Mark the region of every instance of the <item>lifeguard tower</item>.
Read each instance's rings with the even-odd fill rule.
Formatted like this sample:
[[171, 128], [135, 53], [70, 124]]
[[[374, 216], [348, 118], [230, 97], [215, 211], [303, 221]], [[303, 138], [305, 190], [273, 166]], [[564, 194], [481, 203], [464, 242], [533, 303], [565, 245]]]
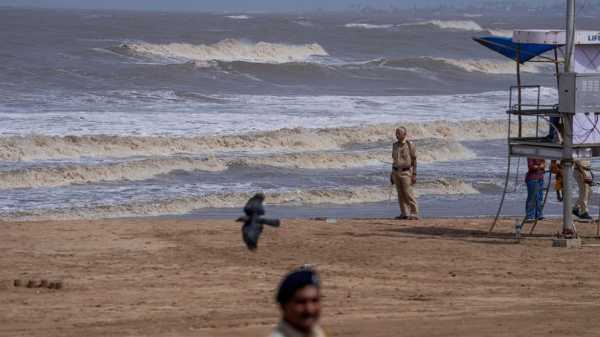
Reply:
[[[516, 61], [517, 85], [510, 88], [508, 116], [508, 149], [509, 161], [504, 192], [496, 217], [489, 232], [493, 231], [501, 212], [508, 185], [511, 157], [532, 157], [561, 161], [563, 169], [564, 184], [563, 217], [562, 236], [564, 240], [576, 239], [577, 235], [572, 216], [572, 191], [573, 161], [600, 157], [600, 31], [576, 31], [575, 26], [575, 0], [567, 0], [567, 30], [514, 30], [512, 37], [500, 37], [494, 36], [474, 38], [477, 42], [503, 55]], [[553, 70], [558, 94], [558, 102], [540, 102], [540, 85], [523, 85], [521, 79], [521, 65], [527, 62], [540, 62], [554, 64]]]

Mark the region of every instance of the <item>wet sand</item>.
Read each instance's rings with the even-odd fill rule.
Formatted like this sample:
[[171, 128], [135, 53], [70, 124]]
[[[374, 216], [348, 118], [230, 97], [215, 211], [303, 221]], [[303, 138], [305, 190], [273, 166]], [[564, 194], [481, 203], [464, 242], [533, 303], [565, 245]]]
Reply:
[[[214, 336], [266, 336], [279, 316], [274, 302], [274, 290], [283, 273], [306, 262], [317, 265], [322, 274], [324, 299], [323, 325], [330, 336], [597, 336], [600, 329], [600, 279], [599, 241], [589, 238], [582, 249], [552, 249], [550, 237], [559, 228], [556, 221], [540, 223], [535, 235], [516, 243], [509, 234], [513, 220], [504, 220], [493, 237], [485, 236], [490, 219], [430, 219], [417, 222], [402, 222], [391, 220], [340, 220], [335, 224], [309, 220], [286, 220], [279, 230], [266, 229], [256, 253], [249, 253], [242, 244], [238, 223], [220, 220], [160, 219], [112, 220], [61, 222], [0, 223], [0, 336]], [[17, 278], [63, 280], [63, 290], [16, 288], [11, 283]], [[595, 234], [595, 225], [579, 224], [579, 231], [587, 236]]]

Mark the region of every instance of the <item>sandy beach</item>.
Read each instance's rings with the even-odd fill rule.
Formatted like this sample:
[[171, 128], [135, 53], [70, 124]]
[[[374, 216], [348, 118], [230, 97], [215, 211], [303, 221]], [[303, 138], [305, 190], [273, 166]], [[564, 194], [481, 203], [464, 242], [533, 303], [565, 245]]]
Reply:
[[[550, 237], [558, 227], [558, 222], [550, 221], [539, 224], [535, 234], [516, 243], [509, 234], [514, 220], [504, 220], [493, 237], [485, 236], [490, 219], [430, 219], [417, 222], [402, 222], [391, 220], [340, 220], [335, 224], [312, 220], [285, 220], [280, 230], [266, 229], [256, 254], [248, 252], [242, 244], [238, 224], [225, 220], [118, 219], [93, 221], [0, 223], [0, 336], [11, 336], [265, 336], [277, 320], [278, 312], [273, 299], [275, 287], [285, 272], [304, 263], [315, 264], [321, 272], [324, 285], [324, 316], [322, 322], [329, 336], [596, 336], [600, 325], [596, 315], [600, 311], [598, 241], [589, 237], [581, 249], [552, 249]], [[62, 280], [65, 288], [57, 290], [13, 286], [13, 279]], [[579, 229], [584, 236], [594, 236], [595, 225], [581, 225]]]

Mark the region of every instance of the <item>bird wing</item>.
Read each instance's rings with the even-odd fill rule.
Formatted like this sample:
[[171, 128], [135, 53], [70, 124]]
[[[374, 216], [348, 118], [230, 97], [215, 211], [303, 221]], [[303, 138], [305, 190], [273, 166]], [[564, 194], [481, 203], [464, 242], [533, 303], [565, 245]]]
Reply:
[[259, 217], [258, 222], [263, 225], [267, 225], [273, 227], [279, 227], [281, 222], [280, 221], [279, 219], [260, 218]]

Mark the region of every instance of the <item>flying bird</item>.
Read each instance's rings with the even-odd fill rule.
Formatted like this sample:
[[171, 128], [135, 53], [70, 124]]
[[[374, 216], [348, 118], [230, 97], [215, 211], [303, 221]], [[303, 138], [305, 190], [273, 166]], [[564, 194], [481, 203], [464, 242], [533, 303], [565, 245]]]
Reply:
[[263, 230], [264, 225], [275, 227], [280, 227], [280, 219], [270, 219], [261, 217], [266, 214], [263, 204], [265, 199], [265, 195], [261, 193], [258, 193], [249, 199], [244, 208], [245, 215], [235, 220], [238, 222], [243, 222], [242, 231], [242, 237], [249, 250], [253, 251], [257, 249], [258, 240]]

